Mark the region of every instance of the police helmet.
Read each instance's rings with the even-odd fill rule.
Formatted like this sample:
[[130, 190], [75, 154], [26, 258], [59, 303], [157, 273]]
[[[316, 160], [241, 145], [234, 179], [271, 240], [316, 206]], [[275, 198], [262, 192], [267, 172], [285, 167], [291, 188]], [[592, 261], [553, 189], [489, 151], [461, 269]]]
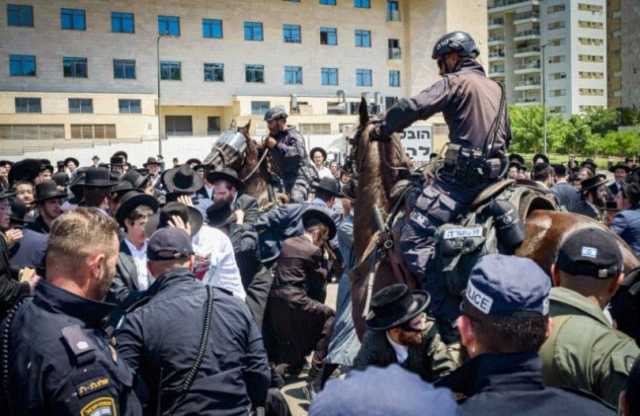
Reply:
[[269, 122], [280, 119], [285, 119], [289, 116], [288, 115], [284, 108], [279, 106], [270, 109], [265, 113], [264, 120], [267, 122]]
[[460, 31], [454, 31], [456, 32], [451, 32], [441, 37], [434, 46], [432, 56], [433, 59], [438, 59], [450, 53], [456, 52], [461, 56], [474, 58], [478, 56], [480, 52], [473, 38], [468, 33]]

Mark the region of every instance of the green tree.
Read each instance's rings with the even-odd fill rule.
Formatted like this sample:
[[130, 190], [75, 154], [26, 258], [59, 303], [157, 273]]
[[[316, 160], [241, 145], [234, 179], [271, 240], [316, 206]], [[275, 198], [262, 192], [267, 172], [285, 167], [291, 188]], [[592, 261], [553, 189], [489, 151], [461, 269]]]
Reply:
[[526, 153], [543, 151], [543, 112], [541, 106], [521, 107], [513, 106], [509, 110], [512, 134], [512, 140], [511, 147], [512, 151]]
[[610, 109], [599, 108], [588, 110], [584, 117], [584, 119], [594, 134], [606, 135], [608, 132], [617, 130], [620, 125], [620, 113], [615, 109]]

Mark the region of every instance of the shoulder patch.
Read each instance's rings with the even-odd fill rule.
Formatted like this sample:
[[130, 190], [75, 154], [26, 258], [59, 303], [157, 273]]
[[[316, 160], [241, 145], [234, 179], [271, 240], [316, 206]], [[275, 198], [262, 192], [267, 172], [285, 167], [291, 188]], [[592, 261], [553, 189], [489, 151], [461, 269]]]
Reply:
[[88, 352], [96, 350], [91, 340], [88, 338], [79, 325], [73, 325], [62, 328], [63, 337], [65, 341], [76, 357]]
[[117, 416], [117, 410], [116, 412], [115, 402], [113, 398], [109, 396], [102, 396], [92, 401], [83, 407], [80, 412], [80, 416]]
[[111, 383], [108, 377], [99, 377], [95, 378], [76, 386], [76, 390], [79, 398], [81, 398], [85, 396], [108, 387]]

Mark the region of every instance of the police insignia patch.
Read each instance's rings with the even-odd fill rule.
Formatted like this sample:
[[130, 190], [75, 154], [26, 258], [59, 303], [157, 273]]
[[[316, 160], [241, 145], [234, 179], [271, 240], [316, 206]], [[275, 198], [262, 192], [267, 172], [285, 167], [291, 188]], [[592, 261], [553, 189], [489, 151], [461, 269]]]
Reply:
[[106, 377], [101, 377], [99, 378], [93, 379], [80, 385], [76, 386], [78, 397], [83, 397], [90, 394], [107, 387], [110, 385], [110, 380]]
[[82, 408], [80, 412], [80, 416], [117, 416], [116, 408], [114, 399], [112, 397], [104, 396], [96, 399], [92, 401]]

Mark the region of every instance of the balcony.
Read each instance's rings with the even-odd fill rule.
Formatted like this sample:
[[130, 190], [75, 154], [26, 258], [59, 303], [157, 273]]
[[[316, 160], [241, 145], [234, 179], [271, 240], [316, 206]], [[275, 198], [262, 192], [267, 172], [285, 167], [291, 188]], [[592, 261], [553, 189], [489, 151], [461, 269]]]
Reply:
[[539, 28], [537, 29], [533, 29], [517, 32], [514, 35], [514, 41], [521, 41], [533, 39], [539, 39], [540, 37], [540, 30]]
[[489, 37], [488, 40], [488, 45], [494, 45], [503, 44], [505, 41], [504, 37]]
[[388, 59], [391, 60], [401, 59], [402, 55], [401, 52], [401, 48], [397, 47], [391, 47], [393, 48], [388, 48]]
[[501, 51], [497, 52], [490, 52], [489, 55], [489, 60], [492, 61], [499, 60], [503, 60], [505, 59], [505, 55], [504, 51]]
[[539, 55], [541, 51], [541, 47], [537, 46], [529, 46], [531, 47], [520, 48], [515, 50], [514, 57], [516, 58], [520, 58], [532, 56], [537, 56]]
[[489, 76], [492, 77], [500, 77], [505, 75], [505, 68], [501, 66], [491, 66], [489, 70]]
[[541, 104], [541, 100], [539, 96], [534, 96], [530, 97], [516, 97], [516, 100], [515, 105], [518, 106], [532, 106], [539, 105]]
[[538, 5], [540, 0], [494, 0], [489, 2], [488, 7], [490, 13], [507, 11], [521, 7], [527, 5]]
[[534, 10], [532, 11], [515, 14], [513, 17], [514, 24], [520, 24], [539, 21], [540, 14], [539, 10]]
[[528, 80], [523, 80], [516, 83], [513, 90], [520, 91], [535, 90], [539, 90], [541, 87], [541, 81], [538, 79], [526, 79]]
[[540, 61], [536, 61], [534, 62], [517, 65], [515, 67], [514, 73], [519, 74], [533, 73], [540, 72], [541, 70], [541, 65]]
[[488, 25], [488, 29], [496, 29], [504, 27], [504, 18], [493, 18], [495, 19], [490, 19]]

